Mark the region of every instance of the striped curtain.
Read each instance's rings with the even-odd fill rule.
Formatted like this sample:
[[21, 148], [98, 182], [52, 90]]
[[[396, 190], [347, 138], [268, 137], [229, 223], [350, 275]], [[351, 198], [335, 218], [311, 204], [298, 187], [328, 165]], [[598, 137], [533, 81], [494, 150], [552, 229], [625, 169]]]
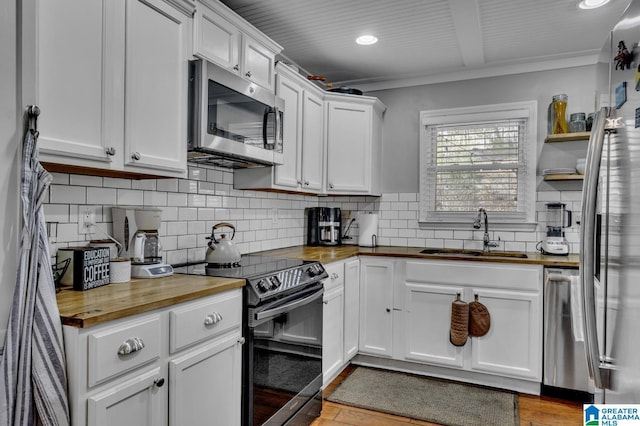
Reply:
[[61, 321], [57, 305], [44, 215], [42, 204], [53, 177], [39, 164], [36, 146], [38, 134], [34, 127], [26, 132], [23, 150], [23, 167], [21, 181], [21, 192], [23, 221], [17, 278], [0, 367], [2, 379], [0, 387], [0, 425], [15, 426], [38, 425], [69, 425], [70, 421], [67, 397], [67, 385]]

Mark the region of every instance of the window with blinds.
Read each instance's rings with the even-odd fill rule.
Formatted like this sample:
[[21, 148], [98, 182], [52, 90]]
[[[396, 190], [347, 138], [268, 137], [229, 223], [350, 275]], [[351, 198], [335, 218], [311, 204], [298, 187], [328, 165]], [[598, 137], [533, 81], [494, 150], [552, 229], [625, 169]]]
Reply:
[[535, 154], [535, 150], [527, 149], [529, 144], [535, 145], [535, 140], [529, 141], [532, 126], [529, 110], [520, 108], [512, 109], [501, 105], [496, 112], [486, 108], [463, 109], [457, 116], [451, 109], [442, 114], [433, 111], [422, 113], [421, 152], [421, 221], [463, 221], [482, 206], [493, 218], [500, 217], [513, 221], [527, 221], [530, 217], [530, 208], [535, 197], [535, 185], [531, 185], [531, 175], [535, 179]]

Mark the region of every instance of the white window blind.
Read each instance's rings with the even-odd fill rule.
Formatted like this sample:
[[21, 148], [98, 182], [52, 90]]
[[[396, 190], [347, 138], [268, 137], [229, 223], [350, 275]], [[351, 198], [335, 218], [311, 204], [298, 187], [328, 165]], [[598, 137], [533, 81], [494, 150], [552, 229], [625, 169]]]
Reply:
[[519, 187], [517, 182], [522, 178], [525, 167], [525, 159], [520, 146], [526, 123], [522, 120], [508, 120], [510, 121], [464, 125], [429, 126], [432, 142], [432, 151], [430, 157], [432, 163], [429, 174], [429, 185], [433, 188], [435, 200], [434, 205], [435, 211], [444, 212], [469, 212], [476, 211], [480, 205], [488, 211], [501, 212], [518, 212]]
[[421, 155], [421, 222], [466, 222], [481, 206], [495, 218], [508, 222], [528, 222], [532, 220], [533, 208], [532, 200], [535, 200], [535, 150], [528, 145], [535, 144], [535, 139], [531, 141], [532, 128], [530, 109], [523, 108], [511, 109], [507, 103], [492, 113], [491, 107], [479, 107], [472, 111], [464, 108], [458, 116], [450, 110], [443, 112], [422, 112]]

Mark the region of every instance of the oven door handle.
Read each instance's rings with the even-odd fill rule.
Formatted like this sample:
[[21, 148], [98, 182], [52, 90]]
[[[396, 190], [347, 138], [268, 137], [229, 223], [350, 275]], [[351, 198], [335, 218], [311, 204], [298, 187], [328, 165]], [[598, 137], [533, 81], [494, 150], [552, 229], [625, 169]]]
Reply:
[[322, 297], [324, 290], [322, 287], [320, 289], [314, 292], [308, 296], [301, 298], [297, 298], [289, 303], [285, 303], [284, 305], [280, 305], [271, 309], [268, 308], [255, 313], [255, 321], [261, 321], [266, 320], [277, 317], [279, 315], [310, 303]]

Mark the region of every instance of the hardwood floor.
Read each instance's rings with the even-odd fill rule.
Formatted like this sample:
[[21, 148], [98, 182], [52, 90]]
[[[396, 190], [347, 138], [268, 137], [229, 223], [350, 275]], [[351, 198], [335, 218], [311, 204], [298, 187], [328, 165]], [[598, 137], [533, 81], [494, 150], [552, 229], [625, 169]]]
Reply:
[[[544, 426], [577, 425], [582, 424], [582, 404], [558, 399], [521, 394], [519, 398], [520, 426]], [[342, 426], [379, 426], [436, 425], [436, 424], [414, 419], [387, 414], [338, 404], [324, 400], [322, 414], [311, 426], [321, 426], [333, 425]], [[329, 394], [353, 371], [354, 367], [348, 366], [325, 390], [325, 395]]]

